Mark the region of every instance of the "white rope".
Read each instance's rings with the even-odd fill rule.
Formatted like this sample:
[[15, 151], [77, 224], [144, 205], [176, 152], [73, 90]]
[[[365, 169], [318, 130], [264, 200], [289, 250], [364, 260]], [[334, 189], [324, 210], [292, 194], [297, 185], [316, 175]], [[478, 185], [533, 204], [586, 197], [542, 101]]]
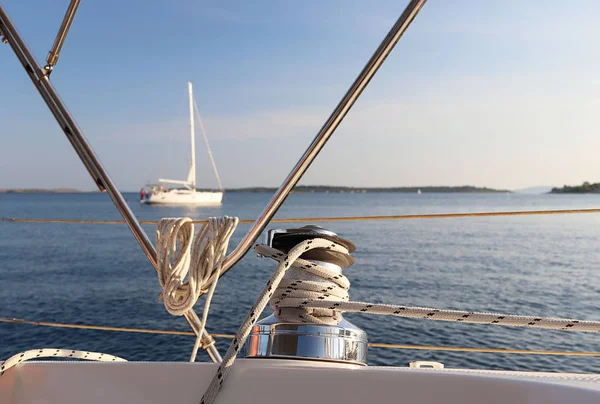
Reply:
[[[340, 310], [331, 307], [333, 302], [346, 302], [350, 299], [348, 292], [350, 285], [348, 278], [342, 274], [341, 269], [320, 265], [316, 262], [298, 258], [291, 265], [291, 266], [275, 289], [270, 301], [270, 305], [276, 312], [277, 317], [285, 321], [309, 323], [315, 323], [335, 325], [340, 321]], [[277, 249], [264, 245], [256, 245], [255, 250], [258, 254], [280, 261], [285, 258], [285, 254]], [[309, 310], [306, 305], [314, 301], [323, 301], [327, 305]], [[335, 244], [343, 254], [348, 254], [347, 250], [342, 246]], [[326, 247], [333, 249], [334, 243], [328, 241]], [[313, 248], [314, 243], [307, 243], [307, 247]]]
[[116, 356], [95, 352], [72, 350], [50, 348], [27, 350], [26, 352], [19, 353], [0, 363], [0, 377], [11, 368], [27, 360], [43, 358], [66, 358], [87, 360], [105, 362], [126, 362], [125, 359]]
[[[171, 314], [177, 316], [183, 315], [189, 319], [197, 336], [190, 361], [195, 361], [197, 351], [202, 342], [202, 335], [205, 328], [212, 297], [221, 272], [229, 241], [240, 219], [226, 216], [222, 218], [209, 218], [208, 225], [204, 225], [194, 239], [194, 225], [191, 218], [165, 218], [158, 223], [156, 237], [158, 265], [157, 269], [159, 282], [163, 290], [159, 298], [163, 300], [166, 310]], [[202, 319], [198, 319], [193, 307], [202, 293], [207, 293]]]
[[214, 377], [201, 400], [201, 404], [212, 404], [247, 338], [254, 324], [269, 301], [277, 317], [289, 321], [306, 323], [311, 322], [330, 324], [338, 322], [340, 312], [358, 312], [435, 320], [518, 326], [592, 332], [600, 332], [600, 322], [568, 319], [483, 313], [454, 310], [448, 310], [348, 301], [349, 281], [341, 272], [315, 262], [298, 258], [308, 250], [319, 248], [348, 254], [348, 250], [343, 246], [325, 239], [316, 238], [299, 243], [286, 254], [276, 249], [263, 245], [257, 245], [254, 250], [261, 255], [278, 260], [279, 264], [241, 325]]

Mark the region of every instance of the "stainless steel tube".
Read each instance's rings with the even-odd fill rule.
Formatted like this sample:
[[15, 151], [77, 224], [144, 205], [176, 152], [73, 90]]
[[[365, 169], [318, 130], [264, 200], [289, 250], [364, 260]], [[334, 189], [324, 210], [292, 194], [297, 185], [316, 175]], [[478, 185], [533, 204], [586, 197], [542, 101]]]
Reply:
[[60, 56], [60, 52], [65, 39], [69, 30], [74, 17], [80, 2], [80, 0], [71, 0], [71, 1], [65, 15], [62, 23], [56, 36], [55, 41], [48, 55], [46, 60], [47, 64], [44, 68], [46, 74], [49, 75], [54, 67], [57, 63]]
[[99, 189], [108, 193], [150, 261], [156, 268], [156, 252], [151, 242], [113, 182], [89, 144], [69, 113], [59, 96], [18, 33], [2, 7], [0, 5], [0, 29], [7, 38], [9, 43], [45, 102], [91, 175]]
[[427, 0], [412, 0], [382, 42], [354, 82], [318, 133], [308, 148], [279, 188], [255, 222], [250, 230], [232, 253], [225, 259], [221, 276], [234, 266], [247, 252], [251, 247], [288, 196], [290, 192], [300, 179], [349, 111], [398, 41], [424, 5]]
[[[71, 116], [57, 93], [35, 59], [9, 18], [1, 4], [0, 6], [0, 30], [3, 34], [50, 110], [100, 190], [107, 192], [149, 260], [156, 270], [157, 266], [157, 255], [156, 250], [150, 240], [98, 158]], [[213, 360], [220, 362], [221, 357], [215, 347], [211, 345], [209, 354]]]

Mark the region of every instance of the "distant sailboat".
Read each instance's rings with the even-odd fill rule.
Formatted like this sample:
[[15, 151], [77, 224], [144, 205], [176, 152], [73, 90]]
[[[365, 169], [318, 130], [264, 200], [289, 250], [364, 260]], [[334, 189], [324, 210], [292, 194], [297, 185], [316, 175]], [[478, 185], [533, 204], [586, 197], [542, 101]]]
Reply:
[[[219, 187], [220, 191], [216, 192], [200, 192], [196, 190], [195, 142], [194, 113], [194, 106], [200, 119], [198, 111], [193, 98], [192, 83], [188, 81], [190, 117], [191, 153], [191, 163], [189, 172], [186, 181], [181, 180], [159, 179], [157, 184], [148, 184], [140, 191], [140, 202], [146, 204], [181, 204], [212, 205], [221, 204], [223, 193], [223, 189], [203, 126], [201, 118], [199, 121], [208, 152]], [[184, 188], [169, 188], [165, 184], [179, 184], [184, 186]]]
[[417, 191], [417, 194], [422, 194], [421, 190], [419, 188]]

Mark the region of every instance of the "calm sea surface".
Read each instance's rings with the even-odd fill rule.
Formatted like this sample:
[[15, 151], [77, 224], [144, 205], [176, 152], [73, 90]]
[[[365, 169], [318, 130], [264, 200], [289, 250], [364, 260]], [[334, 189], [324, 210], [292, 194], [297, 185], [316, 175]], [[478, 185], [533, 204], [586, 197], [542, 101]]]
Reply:
[[[359, 222], [321, 224], [356, 242], [356, 264], [345, 271], [352, 283], [351, 299], [358, 300], [433, 307], [600, 320], [600, 214], [575, 215]], [[125, 225], [31, 224], [0, 223], [0, 317], [13, 317], [31, 320], [144, 328], [189, 330], [184, 318], [170, 316], [157, 300], [160, 290], [155, 272]], [[584, 208], [600, 208], [600, 195], [443, 194], [380, 194], [293, 194], [277, 217], [308, 217]], [[368, 332], [370, 341], [409, 344], [555, 350], [600, 351], [600, 334], [535, 330], [485, 325], [460, 324], [353, 314], [346, 317]], [[190, 337], [63, 329], [0, 323], [0, 360], [26, 349], [49, 347], [102, 351], [137, 361], [186, 361], [195, 341]], [[413, 360], [436, 360], [453, 367], [583, 372], [600, 372], [600, 358], [458, 353], [408, 350], [370, 349], [369, 362], [373, 365], [404, 365]], [[207, 326], [210, 332], [234, 333], [274, 268], [274, 262], [248, 254], [218, 285]], [[80, 219], [119, 219], [118, 213], [107, 196], [102, 194], [0, 194], [0, 217]], [[125, 195], [139, 219], [154, 220], [164, 217], [187, 216], [198, 219], [225, 214], [253, 220], [268, 200], [269, 194], [229, 193], [221, 207], [161, 207], [139, 206], [136, 193]], [[239, 226], [231, 242], [235, 245], [248, 229], [249, 225]], [[153, 225], [144, 228], [155, 238]], [[226, 340], [217, 344], [224, 353]], [[203, 352], [198, 360], [209, 360]]]

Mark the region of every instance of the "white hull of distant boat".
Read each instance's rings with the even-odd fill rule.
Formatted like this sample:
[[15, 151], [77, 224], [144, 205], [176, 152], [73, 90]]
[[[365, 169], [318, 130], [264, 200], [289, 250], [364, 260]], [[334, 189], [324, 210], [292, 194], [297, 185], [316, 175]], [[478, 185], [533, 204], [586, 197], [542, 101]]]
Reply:
[[[143, 204], [184, 205], [217, 205], [222, 203], [223, 189], [202, 122], [198, 113], [199, 121], [203, 136], [216, 179], [218, 183], [220, 191], [216, 192], [196, 191], [195, 139], [194, 111], [195, 105], [193, 94], [192, 83], [188, 82], [190, 120], [191, 154], [191, 163], [186, 181], [181, 180], [159, 179], [157, 184], [148, 184], [140, 191], [140, 202]], [[177, 184], [185, 188], [170, 188], [162, 184]]]
[[223, 192], [208, 192], [174, 189], [170, 189], [162, 192], [157, 191], [147, 194], [141, 199], [141, 203], [146, 204], [178, 204], [182, 205], [186, 204], [195, 205], [217, 205], [222, 204]]

